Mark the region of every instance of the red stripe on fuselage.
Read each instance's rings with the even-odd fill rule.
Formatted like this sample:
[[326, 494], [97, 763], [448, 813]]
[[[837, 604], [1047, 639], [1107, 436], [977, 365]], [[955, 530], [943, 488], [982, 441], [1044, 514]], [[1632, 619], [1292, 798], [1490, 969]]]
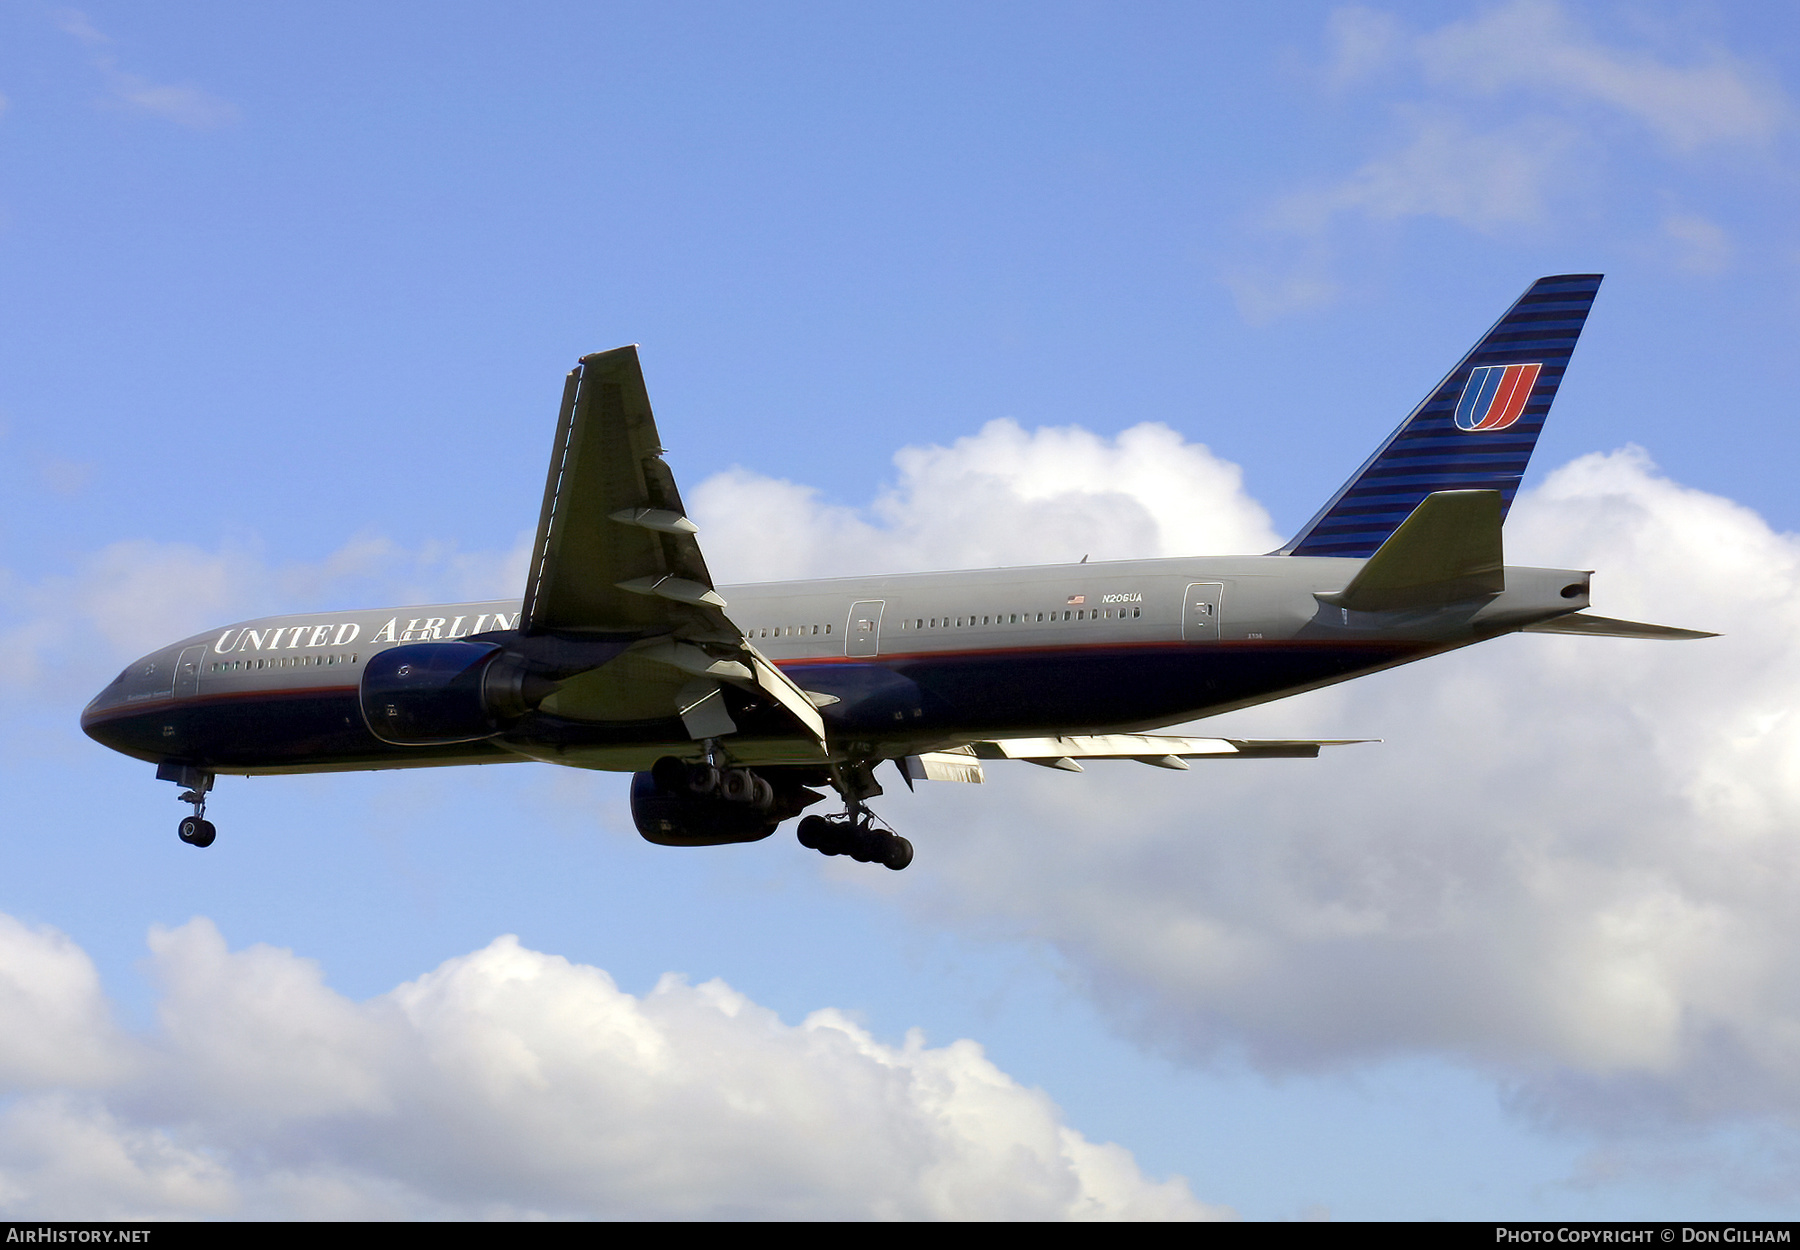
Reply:
[[1270, 640], [1227, 639], [1198, 642], [1171, 640], [1132, 642], [1109, 642], [1057, 647], [1026, 646], [973, 649], [894, 652], [885, 651], [874, 657], [848, 657], [840, 655], [788, 658], [770, 661], [782, 669], [797, 666], [874, 664], [898, 661], [924, 661], [950, 659], [1019, 657], [1070, 658], [1134, 651], [1164, 651], [1175, 650], [1284, 651], [1355, 647], [1386, 649], [1429, 646], [1434, 644], [1418, 640], [1370, 638], [1337, 640], [1312, 639]]

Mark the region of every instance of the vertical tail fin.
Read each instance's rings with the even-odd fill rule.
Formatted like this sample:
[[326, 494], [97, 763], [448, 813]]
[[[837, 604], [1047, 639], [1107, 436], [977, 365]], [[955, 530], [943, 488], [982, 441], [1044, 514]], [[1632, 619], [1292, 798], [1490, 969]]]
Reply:
[[1281, 553], [1291, 555], [1369, 557], [1430, 493], [1457, 490], [1494, 490], [1500, 493], [1502, 519], [1512, 501], [1599, 286], [1601, 274], [1547, 276], [1535, 282]]

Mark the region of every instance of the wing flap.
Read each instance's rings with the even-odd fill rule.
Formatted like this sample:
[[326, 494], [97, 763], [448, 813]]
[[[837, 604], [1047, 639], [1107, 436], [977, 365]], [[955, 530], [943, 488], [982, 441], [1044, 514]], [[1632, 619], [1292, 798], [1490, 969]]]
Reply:
[[823, 720], [811, 698], [746, 641], [740, 645], [749, 659], [755, 688], [784, 708], [792, 717], [802, 725], [818, 748], [821, 755], [825, 754], [826, 735]]
[[982, 764], [963, 748], [904, 757], [898, 761], [903, 776], [910, 786], [912, 782], [923, 780], [979, 784], [985, 781]]
[[1071, 771], [1081, 771], [1077, 759], [1126, 759], [1166, 768], [1186, 768], [1185, 760], [1203, 758], [1315, 758], [1322, 747], [1354, 744], [1376, 740], [1255, 740], [1184, 737], [1161, 735], [1109, 734], [1006, 739], [970, 743], [968, 749], [976, 758], [1021, 760]]

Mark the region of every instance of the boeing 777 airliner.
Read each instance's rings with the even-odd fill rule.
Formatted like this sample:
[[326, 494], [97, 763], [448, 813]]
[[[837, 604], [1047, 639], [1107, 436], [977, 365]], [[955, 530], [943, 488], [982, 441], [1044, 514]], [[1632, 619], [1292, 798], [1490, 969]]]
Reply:
[[531, 760], [632, 773], [631, 812], [644, 838], [671, 846], [757, 841], [835, 790], [844, 813], [800, 820], [799, 841], [818, 850], [903, 869], [914, 855], [910, 841], [877, 824], [866, 802], [883, 791], [875, 769], [890, 760], [904, 780], [981, 781], [985, 762], [1012, 759], [1078, 772], [1084, 759], [1125, 759], [1180, 770], [1191, 761], [1316, 755], [1326, 741], [1208, 739], [1145, 732], [1295, 694], [1516, 631], [1693, 639], [1708, 634], [1590, 616], [1588, 571], [1505, 566], [1501, 527], [1599, 286], [1600, 275], [1561, 275], [1537, 280], [1288, 545], [1266, 556], [1179, 558], [715, 587], [663, 453], [633, 346], [583, 357], [567, 379], [523, 599], [298, 615], [239, 622], [173, 643], [129, 665], [82, 713], [84, 731], [183, 787], [182, 841], [207, 847], [216, 834], [204, 808], [217, 773], [257, 775]]

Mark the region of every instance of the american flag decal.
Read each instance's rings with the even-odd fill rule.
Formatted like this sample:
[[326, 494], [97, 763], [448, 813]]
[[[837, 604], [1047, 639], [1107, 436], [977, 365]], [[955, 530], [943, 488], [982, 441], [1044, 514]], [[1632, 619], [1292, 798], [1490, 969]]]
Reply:
[[1473, 370], [1457, 405], [1454, 420], [1457, 427], [1469, 433], [1503, 430], [1513, 425], [1522, 414], [1542, 367], [1538, 362], [1477, 367]]
[[1069, 605], [1079, 605], [1085, 603], [1085, 595], [1070, 595], [1065, 602]]

